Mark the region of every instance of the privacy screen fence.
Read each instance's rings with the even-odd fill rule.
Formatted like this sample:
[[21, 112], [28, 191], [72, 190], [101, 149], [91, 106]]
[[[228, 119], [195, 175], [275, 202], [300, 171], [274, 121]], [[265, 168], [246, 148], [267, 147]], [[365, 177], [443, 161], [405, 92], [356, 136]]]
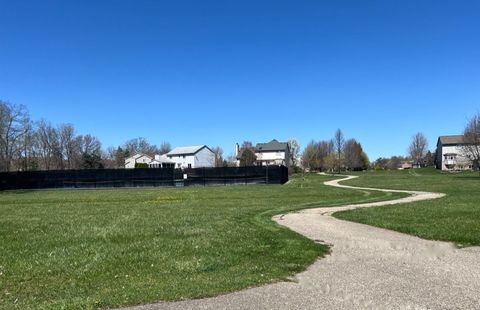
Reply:
[[288, 169], [284, 166], [252, 166], [250, 167], [230, 167], [186, 169], [184, 170], [169, 168], [116, 169], [61, 170], [47, 171], [7, 172], [0, 173], [0, 190], [54, 188], [92, 188], [125, 187], [164, 186], [193, 186], [251, 184], [285, 184], [288, 180]]

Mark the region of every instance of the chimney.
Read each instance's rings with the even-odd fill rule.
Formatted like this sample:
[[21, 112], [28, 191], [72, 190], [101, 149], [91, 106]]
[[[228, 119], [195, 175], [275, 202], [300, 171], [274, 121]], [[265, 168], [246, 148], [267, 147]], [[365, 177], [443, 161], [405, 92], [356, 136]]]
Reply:
[[238, 157], [239, 151], [239, 145], [240, 144], [236, 143], [235, 148], [235, 157]]

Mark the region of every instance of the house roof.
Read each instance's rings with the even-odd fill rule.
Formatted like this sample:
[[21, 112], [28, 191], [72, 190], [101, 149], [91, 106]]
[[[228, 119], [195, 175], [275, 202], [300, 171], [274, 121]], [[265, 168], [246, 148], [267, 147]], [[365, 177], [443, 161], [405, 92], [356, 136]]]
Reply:
[[166, 154], [166, 156], [170, 156], [187, 155], [191, 155], [195, 154], [204, 148], [206, 148], [211, 151], [206, 145], [195, 145], [197, 146], [193, 146], [177, 147], [173, 149], [173, 150]]
[[438, 138], [440, 144], [445, 145], [451, 145], [464, 144], [464, 142], [463, 135], [451, 135], [447, 136], [440, 136], [439, 139]]
[[279, 151], [287, 151], [288, 149], [288, 143], [284, 142], [280, 142], [275, 139], [274, 139], [267, 143], [257, 143], [256, 147], [255, 148], [255, 152], [260, 152]]

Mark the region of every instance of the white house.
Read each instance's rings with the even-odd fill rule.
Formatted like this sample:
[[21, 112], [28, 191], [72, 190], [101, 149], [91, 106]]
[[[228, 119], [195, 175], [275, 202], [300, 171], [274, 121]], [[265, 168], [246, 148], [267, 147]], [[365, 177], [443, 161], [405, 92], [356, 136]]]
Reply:
[[155, 155], [155, 158], [149, 163], [148, 164], [149, 168], [175, 168], [175, 162], [171, 160], [165, 155]]
[[[256, 162], [254, 163], [258, 166], [269, 165], [284, 165], [288, 167], [290, 166], [292, 162], [289, 145], [285, 142], [280, 142], [274, 139], [267, 143], [257, 143], [253, 150], [256, 157]], [[241, 151], [237, 142], [235, 152], [237, 160], [237, 166], [240, 166], [240, 159], [242, 155], [243, 149]]]
[[125, 168], [131, 169], [135, 168], [135, 164], [140, 163], [145, 164], [149, 164], [152, 160], [153, 159], [149, 156], [144, 154], [137, 154], [125, 159]]
[[177, 147], [165, 155], [167, 158], [175, 163], [175, 168], [188, 168], [211, 167], [215, 167], [215, 155], [213, 151], [205, 145], [199, 145], [195, 146]]
[[465, 143], [462, 135], [455, 135], [451, 136], [440, 136], [437, 141], [436, 160], [436, 168], [439, 169], [448, 171], [457, 170], [467, 170], [472, 169], [473, 165], [472, 161], [467, 157], [463, 149]]

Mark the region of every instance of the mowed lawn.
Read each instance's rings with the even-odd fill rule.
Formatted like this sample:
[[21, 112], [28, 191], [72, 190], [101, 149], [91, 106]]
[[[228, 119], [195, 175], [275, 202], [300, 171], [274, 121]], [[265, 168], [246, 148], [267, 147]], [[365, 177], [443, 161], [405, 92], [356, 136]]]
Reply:
[[402, 232], [428, 239], [450, 241], [454, 242], [460, 246], [480, 246], [480, 177], [478, 172], [444, 173], [434, 169], [416, 169], [400, 171], [376, 171], [357, 173], [361, 177], [343, 183], [349, 185], [397, 189], [402, 189], [439, 192], [446, 193], [446, 197], [436, 200], [412, 203], [411, 204], [371, 208], [335, 213], [335, 217], [385, 228]]
[[177, 300], [210, 296], [284, 279], [290, 275], [302, 271], [318, 257], [327, 253], [328, 247], [318, 244], [271, 221], [272, 215], [297, 209], [388, 199], [392, 199], [395, 195], [383, 193], [338, 189], [321, 184], [330, 177], [311, 174], [303, 181], [299, 176], [286, 185], [267, 185], [249, 186], [90, 190], [56, 190], [0, 192], [0, 308], [102, 308], [145, 303], [163, 300]]

